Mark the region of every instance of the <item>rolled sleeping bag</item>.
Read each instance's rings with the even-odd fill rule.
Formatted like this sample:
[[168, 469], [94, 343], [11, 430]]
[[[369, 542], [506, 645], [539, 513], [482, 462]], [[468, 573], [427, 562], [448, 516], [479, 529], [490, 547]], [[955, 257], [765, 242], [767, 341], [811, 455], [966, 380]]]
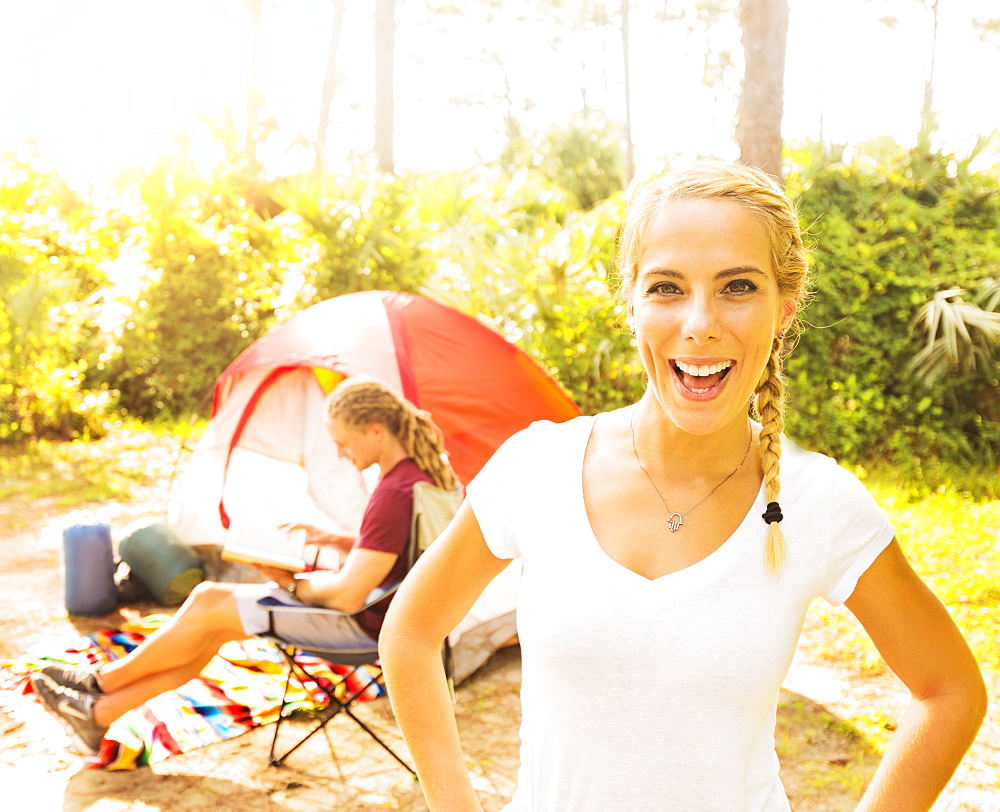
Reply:
[[77, 510], [67, 514], [63, 526], [63, 542], [62, 571], [66, 611], [72, 615], [95, 616], [107, 614], [117, 607], [117, 590], [114, 580], [115, 567], [109, 522], [97, 514], [90, 511]]
[[182, 603], [194, 587], [204, 579], [204, 571], [200, 557], [192, 548], [182, 543], [170, 527], [152, 519], [138, 519], [127, 525], [119, 542], [118, 551], [120, 558], [128, 564], [134, 576], [143, 584], [154, 598], [163, 605], [176, 605]]

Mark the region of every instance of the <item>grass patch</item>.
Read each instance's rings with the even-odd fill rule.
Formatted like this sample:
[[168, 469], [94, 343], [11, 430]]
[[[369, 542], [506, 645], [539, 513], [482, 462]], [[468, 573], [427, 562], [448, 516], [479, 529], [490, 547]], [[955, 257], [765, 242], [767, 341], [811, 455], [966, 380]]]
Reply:
[[1000, 609], [1000, 498], [977, 498], [970, 492], [941, 488], [916, 500], [886, 479], [869, 482], [869, 488], [890, 516], [904, 550], [916, 570], [945, 605], [965, 635], [982, 667], [994, 678], [1000, 677], [1000, 637], [996, 632], [996, 618]]
[[[980, 472], [956, 473], [951, 481], [963, 483], [962, 487], [942, 484], [930, 489], [900, 480], [890, 472], [859, 472], [869, 490], [890, 517], [903, 550], [913, 566], [941, 600], [965, 636], [989, 684], [1000, 684], [1000, 641], [996, 619], [1000, 613], [1000, 495], [995, 493], [998, 479], [993, 471], [989, 476]], [[876, 674], [887, 668], [859, 622], [845, 607], [832, 607], [819, 600], [810, 609], [827, 629], [822, 646], [816, 653], [822, 660], [849, 666], [859, 673]], [[871, 740], [878, 741], [887, 729], [885, 718], [858, 718], [849, 721]]]
[[0, 500], [15, 500], [23, 504], [44, 501], [50, 508], [67, 509], [99, 501], [128, 501], [137, 487], [152, 485], [170, 474], [187, 434], [186, 448], [192, 447], [203, 426], [189, 432], [187, 424], [169, 424], [147, 425], [132, 423], [120, 427], [107, 437], [98, 441], [77, 440], [68, 442], [34, 440], [15, 448], [7, 447], [0, 459]]
[[996, 467], [979, 463], [960, 468], [952, 464], [934, 460], [911, 462], [901, 467], [890, 467], [878, 462], [871, 465], [856, 466], [852, 469], [861, 479], [889, 485], [895, 493], [903, 495], [911, 501], [918, 501], [934, 494], [954, 493], [978, 502], [1000, 500], [1000, 479], [997, 475]]
[[821, 808], [853, 808], [867, 785], [884, 750], [887, 735], [884, 730], [859, 725], [832, 715], [827, 709], [807, 698], [796, 694], [787, 694], [779, 704], [775, 741], [782, 767], [782, 778], [794, 806], [818, 802], [832, 805]]
[[[855, 470], [892, 522], [901, 546], [917, 572], [938, 596], [965, 636], [983, 671], [987, 685], [1000, 685], [1000, 641], [996, 619], [1000, 614], [1000, 482], [995, 471], [949, 471], [937, 465], [938, 482], [932, 486], [890, 470]], [[893, 734], [895, 723], [891, 711], [870, 705], [837, 719], [827, 719], [814, 708], [785, 703], [779, 713], [779, 727], [783, 715], [787, 733], [776, 740], [783, 761], [795, 766], [795, 790], [799, 803], [828, 802], [834, 790], [844, 793], [844, 808], [853, 808], [847, 799], [859, 797]], [[823, 601], [813, 602], [807, 623], [812, 630], [810, 655], [858, 677], [876, 676], [888, 669], [864, 629], [846, 607], [831, 607]], [[842, 743], [840, 757], [818, 757], [808, 743], [825, 732]]]

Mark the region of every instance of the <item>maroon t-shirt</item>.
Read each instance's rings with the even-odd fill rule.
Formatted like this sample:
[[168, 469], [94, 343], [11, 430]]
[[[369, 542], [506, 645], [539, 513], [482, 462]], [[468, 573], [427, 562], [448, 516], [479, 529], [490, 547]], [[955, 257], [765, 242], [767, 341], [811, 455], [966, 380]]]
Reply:
[[[388, 575], [379, 586], [391, 584], [401, 580], [407, 572], [406, 550], [409, 541], [413, 504], [413, 486], [420, 481], [433, 483], [432, 477], [417, 466], [410, 457], [398, 462], [389, 472], [384, 474], [370, 497], [363, 515], [359, 534], [352, 547], [381, 551], [394, 554], [399, 557]], [[372, 638], [377, 638], [392, 597], [354, 616], [359, 626]]]

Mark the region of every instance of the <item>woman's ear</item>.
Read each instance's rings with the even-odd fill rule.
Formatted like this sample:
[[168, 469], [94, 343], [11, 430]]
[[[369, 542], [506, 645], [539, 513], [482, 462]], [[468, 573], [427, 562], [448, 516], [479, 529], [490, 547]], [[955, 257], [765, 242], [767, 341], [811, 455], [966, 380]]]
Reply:
[[795, 318], [798, 307], [798, 295], [786, 297], [783, 301], [783, 311], [780, 326], [780, 332], [785, 333], [788, 331]]

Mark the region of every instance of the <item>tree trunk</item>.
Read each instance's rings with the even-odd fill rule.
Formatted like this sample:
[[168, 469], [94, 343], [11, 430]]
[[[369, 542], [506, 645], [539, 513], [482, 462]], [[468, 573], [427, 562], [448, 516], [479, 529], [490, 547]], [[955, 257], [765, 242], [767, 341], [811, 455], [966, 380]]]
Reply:
[[634, 146], [632, 125], [631, 106], [630, 69], [629, 59], [630, 55], [630, 37], [629, 0], [622, 0], [621, 12], [622, 16], [621, 33], [623, 56], [624, 78], [626, 149], [626, 186], [632, 181], [635, 171]]
[[931, 153], [931, 138], [937, 127], [937, 121], [933, 107], [934, 80], [936, 56], [936, 48], [938, 36], [938, 0], [932, 0], [929, 5], [929, 10], [932, 16], [932, 25], [929, 64], [925, 78], [924, 91], [917, 145], [919, 154], [924, 157], [929, 157]]
[[327, 64], [321, 94], [321, 101], [316, 143], [315, 164], [315, 170], [317, 174], [323, 171], [325, 164], [325, 150], [330, 118], [330, 107], [337, 78], [337, 70], [336, 66], [340, 35], [345, 7], [345, 0], [334, 0], [334, 17], [332, 34], [328, 54]]
[[781, 157], [781, 122], [783, 111], [783, 86], [788, 17], [788, 0], [740, 0], [740, 18], [745, 56], [745, 73], [737, 112], [736, 133], [742, 163], [758, 167], [780, 180], [782, 176]]
[[244, 6], [251, 14], [252, 28], [249, 72], [247, 86], [246, 111], [246, 129], [243, 149], [247, 172], [256, 178], [260, 171], [257, 153], [260, 123], [259, 116], [262, 99], [257, 86], [262, 28], [263, 0], [244, 0]]
[[378, 166], [383, 172], [394, 173], [394, 43], [395, 31], [394, 14], [395, 0], [375, 0], [375, 150]]

